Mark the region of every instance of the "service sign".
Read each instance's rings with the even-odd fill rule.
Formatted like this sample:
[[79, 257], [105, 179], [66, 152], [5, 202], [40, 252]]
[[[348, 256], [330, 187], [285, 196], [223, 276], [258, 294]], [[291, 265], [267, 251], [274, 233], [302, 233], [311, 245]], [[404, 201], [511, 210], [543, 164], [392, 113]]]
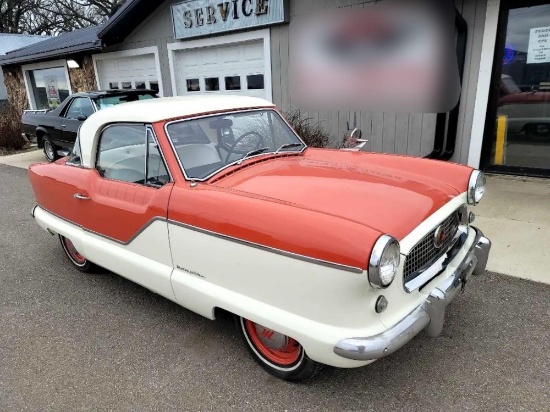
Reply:
[[171, 5], [175, 39], [183, 39], [248, 28], [271, 25], [285, 22], [285, 0], [233, 0], [229, 1], [211, 0], [190, 0]]

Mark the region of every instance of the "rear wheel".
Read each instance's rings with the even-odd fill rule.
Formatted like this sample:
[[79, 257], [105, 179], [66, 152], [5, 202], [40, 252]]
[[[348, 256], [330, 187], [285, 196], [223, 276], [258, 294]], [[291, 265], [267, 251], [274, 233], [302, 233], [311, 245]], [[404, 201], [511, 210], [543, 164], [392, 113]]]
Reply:
[[60, 242], [70, 262], [79, 270], [85, 273], [91, 273], [98, 269], [96, 265], [89, 261], [82, 255], [78, 251], [74, 245], [71, 240], [61, 235], [59, 235]]
[[43, 146], [44, 154], [46, 158], [49, 162], [53, 162], [58, 159], [60, 158], [57, 152], [57, 149], [55, 145], [51, 139], [48, 135], [44, 135], [42, 138], [43, 142]]
[[268, 372], [274, 376], [281, 379], [296, 382], [301, 382], [312, 378], [321, 370], [321, 365], [308, 357], [303, 348], [297, 341], [283, 334], [270, 329], [246, 319], [236, 316], [235, 320], [239, 331], [246, 345], [254, 359]]

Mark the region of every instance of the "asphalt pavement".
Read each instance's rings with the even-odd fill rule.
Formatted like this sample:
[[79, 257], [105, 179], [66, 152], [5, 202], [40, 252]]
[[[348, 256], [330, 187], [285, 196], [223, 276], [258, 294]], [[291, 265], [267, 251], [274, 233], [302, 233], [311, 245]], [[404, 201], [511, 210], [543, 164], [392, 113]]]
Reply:
[[248, 355], [231, 322], [227, 320], [209, 321], [109, 272], [86, 276], [69, 266], [57, 239], [38, 228], [30, 215], [34, 200], [25, 170], [0, 164], [0, 411], [247, 411], [550, 411], [550, 286], [491, 273], [471, 281], [463, 295], [450, 306], [443, 334], [435, 339], [420, 335], [398, 352], [365, 368], [346, 370], [327, 368], [314, 380], [306, 384], [291, 384], [269, 377]]

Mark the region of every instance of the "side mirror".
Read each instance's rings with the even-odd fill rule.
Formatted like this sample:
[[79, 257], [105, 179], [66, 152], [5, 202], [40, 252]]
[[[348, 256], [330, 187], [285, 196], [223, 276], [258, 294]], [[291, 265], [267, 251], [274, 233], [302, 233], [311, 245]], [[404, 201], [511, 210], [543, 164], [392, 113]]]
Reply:
[[356, 128], [350, 133], [349, 141], [350, 145], [354, 146], [358, 145], [362, 143], [367, 143], [368, 141], [369, 140], [361, 139], [362, 135], [362, 131], [360, 129]]
[[85, 121], [88, 117], [85, 115], [79, 115], [77, 118], [77, 120], [81, 121]]

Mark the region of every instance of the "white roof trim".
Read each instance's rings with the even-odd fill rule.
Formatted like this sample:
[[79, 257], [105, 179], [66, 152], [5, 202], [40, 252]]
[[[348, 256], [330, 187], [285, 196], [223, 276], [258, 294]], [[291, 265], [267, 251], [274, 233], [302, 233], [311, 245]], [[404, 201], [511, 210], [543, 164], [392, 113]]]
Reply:
[[263, 99], [251, 97], [219, 94], [215, 95], [203, 95], [180, 97], [171, 97], [147, 100], [122, 104], [96, 112], [85, 121], [80, 129], [79, 133], [81, 152], [81, 158], [83, 167], [91, 168], [95, 167], [96, 149], [101, 132], [107, 125], [115, 123], [141, 123], [148, 124], [170, 119], [193, 116], [200, 116], [214, 112], [261, 107], [276, 107], [273, 103]]

